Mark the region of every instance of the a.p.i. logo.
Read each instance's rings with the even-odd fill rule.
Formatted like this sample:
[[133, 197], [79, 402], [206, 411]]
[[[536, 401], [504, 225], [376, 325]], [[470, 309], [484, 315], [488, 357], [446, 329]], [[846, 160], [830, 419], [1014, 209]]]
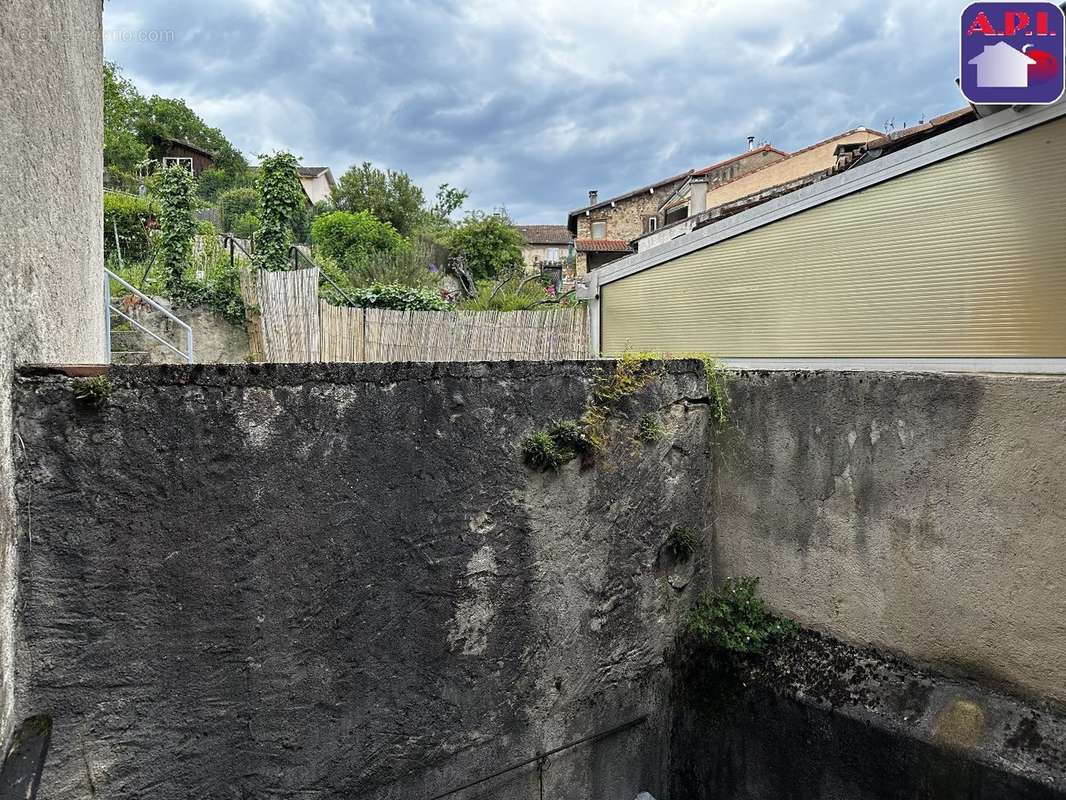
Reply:
[[1053, 2], [976, 2], [963, 10], [961, 30], [961, 90], [970, 102], [983, 105], [1006, 104], [1048, 104], [1060, 99], [1066, 87], [1064, 72], [1064, 42], [1066, 38], [1066, 20], [1062, 9]]

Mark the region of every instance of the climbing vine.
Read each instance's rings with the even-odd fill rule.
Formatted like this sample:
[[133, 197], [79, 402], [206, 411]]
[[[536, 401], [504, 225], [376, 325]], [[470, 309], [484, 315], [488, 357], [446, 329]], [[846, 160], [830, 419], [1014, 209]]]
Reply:
[[287, 269], [290, 263], [289, 252], [292, 242], [292, 223], [303, 207], [305, 199], [298, 177], [298, 161], [291, 153], [281, 152], [263, 158], [259, 169], [258, 188], [260, 196], [261, 225], [256, 236], [256, 263], [263, 269], [278, 271]]
[[160, 203], [160, 243], [164, 273], [164, 284], [171, 294], [178, 291], [184, 282], [184, 273], [192, 254], [192, 244], [196, 231], [196, 226], [193, 213], [196, 182], [190, 171], [178, 164], [163, 170], [159, 177], [157, 187]]

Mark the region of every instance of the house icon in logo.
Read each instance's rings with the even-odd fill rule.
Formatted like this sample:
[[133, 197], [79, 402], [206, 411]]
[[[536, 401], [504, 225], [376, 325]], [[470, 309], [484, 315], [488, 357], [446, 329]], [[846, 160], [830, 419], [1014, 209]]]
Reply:
[[994, 45], [985, 46], [982, 53], [969, 60], [968, 64], [977, 66], [977, 86], [981, 88], [1028, 88], [1028, 67], [1038, 62], [1003, 41]]

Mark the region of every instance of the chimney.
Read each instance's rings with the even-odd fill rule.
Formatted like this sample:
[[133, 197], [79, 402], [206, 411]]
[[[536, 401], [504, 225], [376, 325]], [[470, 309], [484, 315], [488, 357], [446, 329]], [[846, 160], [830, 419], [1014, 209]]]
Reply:
[[688, 213], [690, 217], [706, 211], [708, 186], [706, 176], [700, 176], [698, 177], [693, 177], [690, 182], [690, 195]]
[[597, 205], [598, 200], [598, 190], [591, 190], [588, 192], [589, 206]]
[[755, 143], [756, 137], [754, 136], [747, 137], [748, 145], [748, 151], [751, 151], [755, 149]]

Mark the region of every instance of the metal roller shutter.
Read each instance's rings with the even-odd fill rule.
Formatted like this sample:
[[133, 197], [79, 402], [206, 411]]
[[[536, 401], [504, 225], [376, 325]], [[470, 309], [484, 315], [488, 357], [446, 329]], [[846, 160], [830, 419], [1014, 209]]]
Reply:
[[703, 351], [727, 358], [938, 357], [1064, 357], [1066, 351], [1066, 117], [1050, 122], [601, 286], [601, 350], [614, 355], [626, 349], [665, 352]]

